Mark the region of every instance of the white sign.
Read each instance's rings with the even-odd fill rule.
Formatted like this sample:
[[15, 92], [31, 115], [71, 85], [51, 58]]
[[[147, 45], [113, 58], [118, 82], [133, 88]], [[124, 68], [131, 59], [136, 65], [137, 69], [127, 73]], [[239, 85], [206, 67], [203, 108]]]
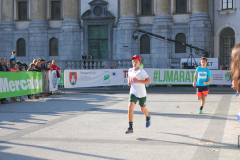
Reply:
[[[90, 87], [101, 86], [126, 85], [127, 83], [128, 69], [100, 69], [96, 70], [64, 70], [64, 87], [67, 88]], [[191, 69], [169, 69], [149, 68], [145, 69], [148, 74], [152, 85], [166, 85], [170, 84], [175, 85], [192, 85], [194, 76], [195, 70]], [[212, 76], [212, 82], [209, 84], [218, 85], [231, 85], [230, 75], [230, 71], [226, 70], [211, 70]]]
[[[218, 69], [218, 58], [208, 58], [207, 57], [208, 61], [207, 67], [210, 69]], [[201, 62], [201, 58], [195, 58], [193, 59], [192, 58], [193, 67], [194, 65], [196, 69], [197, 67], [202, 65], [199, 63]], [[187, 59], [189, 58], [181, 58], [181, 62], [189, 62], [187, 63], [191, 64], [191, 58]], [[196, 63], [194, 62], [196, 61]], [[195, 61], [194, 60], [195, 59]]]
[[54, 91], [58, 90], [58, 82], [56, 70], [52, 71], [50, 71], [48, 72], [49, 78], [49, 91]]
[[120, 69], [94, 69], [90, 70], [64, 70], [64, 87], [67, 88], [87, 87], [102, 86], [121, 85], [126, 85], [127, 83], [127, 74], [128, 70]]

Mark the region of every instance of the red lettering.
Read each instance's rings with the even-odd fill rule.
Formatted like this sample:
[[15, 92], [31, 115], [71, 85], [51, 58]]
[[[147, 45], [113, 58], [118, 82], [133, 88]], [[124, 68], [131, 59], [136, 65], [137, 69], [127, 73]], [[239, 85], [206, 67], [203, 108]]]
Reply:
[[124, 73], [124, 78], [127, 78], [128, 74], [128, 71], [123, 71]]

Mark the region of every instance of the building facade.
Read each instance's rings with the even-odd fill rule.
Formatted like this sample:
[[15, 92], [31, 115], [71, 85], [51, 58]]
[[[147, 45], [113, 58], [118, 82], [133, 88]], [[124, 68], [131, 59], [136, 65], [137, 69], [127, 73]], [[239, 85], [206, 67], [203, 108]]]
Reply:
[[213, 27], [214, 33], [213, 37], [214, 39], [213, 43], [214, 48], [213, 49], [214, 57], [219, 57], [219, 62], [220, 66], [224, 65], [229, 66], [230, 60], [231, 62], [230, 56], [231, 50], [234, 46], [235, 45], [240, 42], [240, 23], [238, 22], [238, 18], [240, 18], [240, 10], [239, 12], [240, 1], [236, 0], [215, 0], [214, 2], [214, 6], [212, 12], [214, 13], [213, 16]]
[[[112, 60], [120, 60], [129, 59], [132, 55], [139, 54], [144, 60], [144, 66], [154, 68], [179, 68], [180, 58], [187, 58], [190, 53], [190, 49], [180, 45], [176, 45], [167, 41], [155, 38], [145, 34], [138, 34], [133, 37], [134, 30], [143, 30], [198, 47], [210, 52], [215, 52], [209, 56], [219, 57], [222, 54], [217, 54], [215, 43], [213, 45], [213, 40], [212, 21], [220, 16], [229, 16], [220, 14], [220, 11], [212, 12], [213, 3], [206, 0], [0, 0], [1, 4], [0, 27], [0, 56], [9, 60], [12, 50], [16, 50], [20, 61], [28, 63], [34, 59], [41, 58], [48, 60], [54, 59], [58, 61], [66, 60], [70, 61], [82, 59], [82, 54], [86, 52], [86, 55], [92, 54], [95, 59]], [[220, 30], [221, 24], [215, 20], [214, 29]], [[226, 32], [214, 32], [214, 41], [221, 34]], [[227, 25], [222, 22], [222, 27]], [[193, 49], [193, 55], [197, 57]], [[232, 24], [227, 22], [230, 26]]]

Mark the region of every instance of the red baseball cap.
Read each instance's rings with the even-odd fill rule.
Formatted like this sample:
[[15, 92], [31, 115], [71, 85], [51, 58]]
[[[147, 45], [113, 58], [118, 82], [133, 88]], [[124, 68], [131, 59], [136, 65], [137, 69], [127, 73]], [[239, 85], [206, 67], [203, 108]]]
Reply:
[[141, 57], [137, 55], [133, 55], [135, 56], [131, 57], [131, 60], [136, 59], [140, 61], [141, 63]]

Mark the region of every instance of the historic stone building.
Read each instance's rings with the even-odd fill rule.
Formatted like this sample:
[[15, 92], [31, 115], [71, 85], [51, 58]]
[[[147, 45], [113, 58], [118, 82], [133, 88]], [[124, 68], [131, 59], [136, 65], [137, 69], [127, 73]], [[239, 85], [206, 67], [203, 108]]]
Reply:
[[[1, 4], [0, 27], [0, 56], [5, 57], [9, 60], [12, 50], [17, 50], [18, 54], [17, 58], [21, 61], [29, 63], [35, 58], [42, 58], [48, 60], [54, 59], [58, 61], [69, 60], [81, 60], [83, 52], [87, 55], [92, 54], [96, 59], [115, 60], [121, 60], [128, 59], [135, 54], [139, 54], [144, 60], [145, 67], [168, 68], [175, 67], [179, 67], [180, 58], [188, 57], [190, 52], [188, 48], [170, 43], [145, 34], [141, 34], [135, 35], [135, 40], [132, 36], [134, 31], [140, 29], [199, 47], [208, 51], [213, 52], [211, 39], [212, 35], [212, 28], [210, 14], [212, 11], [213, 4], [207, 0], [0, 0]], [[219, 55], [215, 52], [209, 56], [217, 56]], [[215, 31], [215, 40], [219, 35]], [[217, 25], [213, 26], [216, 30]]]
[[240, 17], [240, 10], [239, 12], [240, 1], [236, 0], [215, 0], [214, 3], [212, 13], [213, 11], [213, 17], [212, 15], [213, 23], [214, 36], [213, 47], [214, 57], [219, 57], [219, 62], [220, 66], [222, 65], [226, 65], [228, 66], [230, 62], [230, 56], [231, 50], [234, 46], [236, 44], [240, 42], [240, 22], [239, 24], [238, 20]]

